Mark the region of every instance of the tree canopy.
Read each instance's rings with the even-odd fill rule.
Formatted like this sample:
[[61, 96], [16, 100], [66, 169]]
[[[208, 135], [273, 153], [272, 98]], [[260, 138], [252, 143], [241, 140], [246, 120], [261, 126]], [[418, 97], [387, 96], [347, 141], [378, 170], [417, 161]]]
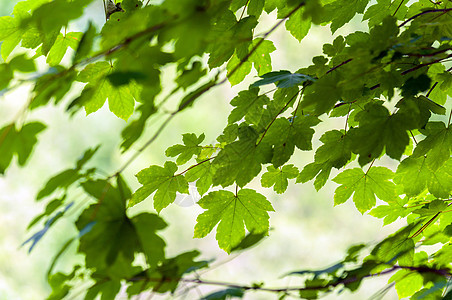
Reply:
[[[1, 65], [0, 88], [4, 94], [25, 84], [33, 85], [30, 97], [16, 119], [0, 128], [0, 173], [7, 177], [10, 164], [25, 165], [46, 126], [45, 120], [29, 120], [26, 112], [56, 105], [70, 116], [82, 112], [93, 114], [108, 103], [110, 112], [126, 122], [122, 131], [120, 150], [130, 158], [109, 175], [88, 163], [101, 146], [89, 148], [70, 168], [52, 176], [36, 195], [36, 200], [47, 202], [45, 210], [31, 222], [30, 238], [23, 243], [31, 250], [60, 219], [66, 218], [78, 229], [78, 235], [70, 238], [49, 262], [48, 281], [53, 290], [48, 299], [74, 298], [74, 289], [82, 282], [89, 283], [84, 299], [114, 299], [116, 295], [125, 293], [130, 297], [149, 291], [156, 293], [175, 293], [182, 284], [218, 286], [218, 291], [201, 297], [205, 299], [245, 298], [257, 290], [273, 293], [282, 299], [290, 296], [311, 300], [344, 289], [355, 292], [365, 278], [389, 274], [400, 298], [421, 299], [450, 299], [452, 294], [449, 284], [452, 273], [452, 209], [451, 115], [452, 77], [452, 1], [417, 0], [225, 0], [103, 1], [105, 23], [100, 27], [86, 17], [86, 8], [93, 0], [25, 0], [17, 3], [9, 16], [0, 17]], [[289, 181], [295, 183], [312, 182], [318, 191], [330, 180], [338, 185], [334, 193], [334, 206], [352, 200], [358, 213], [367, 213], [389, 224], [401, 219], [407, 224], [375, 245], [367, 244], [351, 245], [343, 260], [331, 267], [319, 270], [298, 270], [286, 275], [304, 279], [301, 285], [272, 288], [259, 284], [213, 282], [200, 277], [196, 271], [210, 268], [211, 262], [197, 258], [203, 249], [167, 255], [165, 240], [159, 232], [168, 226], [164, 212], [180, 194], [190, 194], [189, 184], [193, 183], [201, 198], [197, 203], [203, 211], [197, 218], [193, 238], [204, 238], [213, 231], [219, 247], [228, 254], [248, 249], [268, 236], [274, 205], [260, 192], [261, 188], [271, 188], [280, 195], [286, 191]], [[171, 145], [165, 152], [168, 160], [162, 165], [143, 165], [135, 178], [140, 187], [133, 191], [122, 173], [167, 130], [182, 111], [199, 107], [198, 99], [220, 86], [241, 84], [251, 73], [260, 77], [229, 101], [232, 108], [223, 129], [213, 143], [206, 142], [204, 134], [184, 133], [179, 144]], [[310, 66], [298, 66], [295, 72], [273, 69], [271, 58], [279, 54], [271, 38], [272, 33], [283, 26], [298, 41], [309, 38], [310, 28], [327, 25], [333, 34], [356, 17], [367, 23], [368, 31], [356, 31], [323, 45], [323, 54], [313, 57]], [[54, 272], [55, 264], [72, 243], [77, 244], [77, 253], [84, 255], [84, 263], [74, 265], [70, 273]], [[292, 159], [302, 151], [314, 151], [313, 161], [305, 165], [296, 165]], [[325, 131], [319, 127], [326, 119], [341, 120]], [[80, 201], [74, 194], [75, 187], [81, 189], [91, 201]], [[134, 215], [132, 207], [145, 202], [149, 210]], [[71, 24], [83, 21], [84, 31], [70, 32]], [[313, 149], [313, 135], [321, 132], [320, 147]], [[164, 117], [157, 128], [149, 126], [156, 116]], [[166, 86], [165, 74], [173, 74], [170, 91]], [[169, 112], [165, 104], [169, 99], [178, 102]], [[273, 23], [263, 23], [268, 14], [276, 17]], [[263, 32], [256, 31], [257, 25], [268, 28]], [[330, 176], [333, 168], [340, 171], [337, 176]]]

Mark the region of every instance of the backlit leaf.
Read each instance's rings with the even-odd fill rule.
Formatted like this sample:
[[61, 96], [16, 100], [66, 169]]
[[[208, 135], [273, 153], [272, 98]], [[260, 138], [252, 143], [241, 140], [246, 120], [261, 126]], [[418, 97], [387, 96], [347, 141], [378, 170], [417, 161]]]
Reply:
[[228, 191], [214, 191], [203, 197], [198, 203], [203, 208], [207, 211], [198, 216], [194, 236], [196, 238], [202, 238], [212, 231], [214, 227], [218, 224], [216, 236], [220, 248], [228, 252], [245, 237], [245, 226], [248, 231], [256, 233], [267, 232], [269, 227], [268, 218], [269, 220], [268, 211], [274, 211], [271, 205], [264, 196], [250, 189], [241, 189], [236, 195]]

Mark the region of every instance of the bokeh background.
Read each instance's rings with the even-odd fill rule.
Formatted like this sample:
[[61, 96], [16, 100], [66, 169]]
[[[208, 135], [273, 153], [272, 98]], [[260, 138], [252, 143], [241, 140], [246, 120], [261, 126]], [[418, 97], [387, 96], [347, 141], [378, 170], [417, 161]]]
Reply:
[[[71, 221], [77, 218], [77, 210], [69, 211], [68, 219], [60, 219], [32, 251], [28, 252], [29, 245], [20, 245], [43, 225], [38, 225], [27, 232], [27, 224], [44, 210], [45, 202], [35, 202], [36, 193], [50, 177], [74, 165], [77, 159], [86, 148], [102, 145], [90, 164], [98, 166], [108, 174], [113, 172], [132, 155], [157, 128], [163, 117], [157, 117], [148, 122], [145, 136], [125, 154], [119, 153], [120, 133], [126, 122], [117, 118], [105, 107], [88, 117], [81, 111], [71, 118], [64, 111], [65, 105], [81, 91], [77, 85], [60, 105], [53, 107], [41, 108], [26, 115], [26, 121], [40, 120], [47, 124], [48, 129], [39, 135], [39, 142], [26, 166], [20, 169], [14, 161], [0, 180], [0, 300], [21, 299], [45, 299], [51, 290], [46, 281], [46, 272], [55, 254], [69, 238], [77, 234]], [[185, 250], [202, 249], [204, 259], [215, 259], [214, 268], [202, 275], [205, 279], [247, 284], [264, 281], [267, 287], [283, 287], [302, 283], [301, 279], [281, 276], [291, 271], [329, 267], [344, 257], [348, 247], [357, 243], [375, 243], [400, 226], [400, 222], [383, 227], [381, 220], [359, 213], [350, 201], [334, 208], [333, 195], [337, 185], [330, 181], [318, 193], [311, 182], [295, 185], [293, 179], [285, 195], [278, 195], [271, 190], [262, 188], [257, 179], [249, 185], [268, 197], [276, 211], [270, 218], [271, 229], [270, 236], [253, 249], [238, 255], [229, 256], [217, 247], [213, 232], [205, 239], [192, 239], [196, 216], [203, 211], [196, 205], [171, 205], [160, 214], [171, 225], [162, 233], [168, 245], [168, 255], [178, 254]], [[228, 83], [209, 92], [192, 107], [177, 116], [158, 139], [126, 170], [125, 175], [134, 191], [139, 185], [134, 176], [138, 171], [152, 164], [161, 164], [165, 161], [164, 152], [166, 148], [181, 141], [181, 134], [191, 132], [198, 134], [205, 133], [207, 143], [214, 142], [227, 123], [227, 116], [231, 108], [228, 102], [257, 78], [253, 72], [243, 84], [232, 87]], [[300, 43], [281, 28], [270, 36], [278, 50], [272, 53], [273, 69], [294, 71], [310, 64], [312, 57], [322, 54], [322, 45], [333, 40], [335, 36], [359, 30], [367, 31], [367, 24], [358, 16], [332, 36], [328, 27], [314, 27], [308, 36]], [[0, 96], [0, 128], [12, 121], [25, 104], [30, 94], [31, 86], [24, 86]], [[385, 287], [389, 277], [365, 280], [359, 292], [352, 295], [346, 292], [325, 297], [327, 299], [367, 299]], [[69, 29], [73, 31], [84, 31], [88, 19], [92, 20], [100, 27], [104, 21], [102, 1], [97, 0], [85, 10], [85, 16]], [[84, 259], [79, 255], [75, 255], [76, 247], [75, 243], [64, 254], [55, 269], [69, 273], [73, 264]], [[318, 140], [323, 131], [343, 128], [345, 119], [340, 118], [320, 124], [313, 139], [314, 150], [321, 144]], [[297, 151], [290, 162], [301, 168], [312, 160], [314, 152]], [[193, 299], [219, 288], [204, 287], [192, 291], [180, 298]], [[274, 23], [276, 18], [273, 14], [264, 16], [258, 30], [265, 33]], [[10, 14], [16, 1], [0, 0], [0, 12], [2, 16]], [[245, 299], [276, 299], [277, 295], [261, 292], [249, 292]], [[163, 84], [165, 89], [170, 90], [175, 70], [168, 68], [165, 72]], [[74, 188], [71, 194], [76, 203], [87, 201], [86, 196], [80, 188]], [[81, 299], [88, 285], [80, 285], [68, 299]], [[136, 207], [132, 213], [142, 210], [152, 211], [152, 201], [146, 201]], [[385, 295], [382, 299], [397, 299], [396, 293], [392, 291]], [[390, 168], [393, 163], [389, 160], [384, 162]], [[175, 96], [173, 105], [180, 99]], [[141, 299], [147, 299], [148, 295], [143, 295]], [[164, 299], [173, 297], [165, 294]]]

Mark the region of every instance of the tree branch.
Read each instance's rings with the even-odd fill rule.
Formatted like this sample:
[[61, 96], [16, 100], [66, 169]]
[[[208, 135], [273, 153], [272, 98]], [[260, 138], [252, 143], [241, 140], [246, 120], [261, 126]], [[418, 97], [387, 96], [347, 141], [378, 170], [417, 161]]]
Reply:
[[364, 275], [347, 277], [336, 281], [332, 280], [328, 283], [324, 285], [308, 286], [297, 286], [278, 288], [268, 288], [258, 285], [243, 285], [219, 281], [204, 280], [199, 278], [149, 278], [144, 276], [140, 277], [134, 277], [126, 280], [130, 282], [146, 281], [153, 282], [178, 282], [193, 283], [199, 285], [207, 285], [220, 286], [230, 288], [241, 289], [246, 291], [251, 290], [278, 293], [282, 292], [318, 290], [320, 291], [336, 287], [343, 284], [348, 284], [359, 281], [366, 278], [389, 274], [395, 271], [402, 269], [408, 270], [420, 273], [431, 273], [446, 277], [451, 276], [450, 270], [446, 269], [436, 269], [426, 266], [405, 266], [395, 265], [388, 269], [378, 273], [369, 273]]

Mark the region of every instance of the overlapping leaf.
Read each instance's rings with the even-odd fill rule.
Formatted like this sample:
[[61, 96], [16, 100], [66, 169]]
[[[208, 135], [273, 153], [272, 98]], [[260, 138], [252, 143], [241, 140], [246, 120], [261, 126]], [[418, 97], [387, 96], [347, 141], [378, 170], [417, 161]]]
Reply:
[[184, 164], [190, 160], [194, 155], [196, 156], [200, 154], [202, 148], [199, 144], [204, 140], [205, 136], [206, 135], [202, 134], [198, 137], [194, 134], [184, 134], [183, 139], [184, 145], [178, 144], [172, 146], [167, 149], [165, 153], [167, 157], [174, 157], [178, 156], [176, 161], [178, 165]]
[[177, 165], [172, 162], [166, 162], [164, 167], [154, 166], [141, 170], [136, 176], [138, 180], [143, 186], [138, 189], [133, 195], [128, 205], [133, 206], [144, 200], [157, 190], [154, 196], [154, 208], [159, 212], [175, 200], [176, 196], [176, 192], [184, 193], [188, 194], [188, 183], [184, 176], [174, 175], [177, 170]]
[[426, 138], [418, 143], [413, 153], [413, 158], [419, 158], [426, 155], [425, 161], [429, 168], [433, 171], [435, 171], [443, 165], [450, 158], [450, 154], [452, 149], [452, 135], [448, 126], [447, 129], [443, 122], [430, 122], [425, 126], [425, 130], [421, 131], [426, 135]]
[[439, 198], [448, 198], [452, 190], [452, 161], [448, 160], [444, 165], [435, 171], [428, 167], [425, 157], [414, 158], [412, 157], [408, 157], [401, 162], [398, 167], [394, 179], [395, 182], [403, 186], [403, 191], [410, 197], [418, 195], [424, 191], [427, 188], [430, 193]]
[[350, 140], [348, 136], [337, 130], [325, 132], [320, 139], [324, 144], [316, 150], [314, 162], [306, 165], [297, 178], [297, 182], [306, 182], [316, 177], [314, 185], [317, 190], [324, 186], [328, 178], [333, 167], [338, 169], [346, 165], [351, 158]]
[[251, 88], [251, 89], [244, 91], [239, 92], [238, 96], [237, 96], [231, 100], [231, 104], [235, 107], [232, 111], [228, 117], [228, 123], [230, 124], [239, 121], [243, 118], [250, 124], [258, 124], [263, 113], [264, 107], [269, 101], [269, 98], [265, 95], [258, 95], [259, 89]]
[[87, 115], [100, 109], [108, 98], [109, 107], [112, 112], [120, 118], [127, 120], [134, 110], [135, 101], [138, 97], [139, 91], [138, 86], [132, 82], [126, 85], [116, 86], [112, 85], [106, 77], [113, 71], [113, 67], [106, 61], [89, 64], [79, 75], [77, 79], [79, 81], [88, 83], [85, 87], [78, 99], [78, 103], [84, 107]]
[[214, 185], [221, 185], [224, 187], [231, 185], [235, 182], [241, 187], [245, 185], [261, 172], [261, 165], [266, 161], [268, 161], [271, 154], [271, 148], [263, 143], [258, 144], [258, 134], [252, 127], [242, 126], [239, 129], [239, 140], [226, 145], [217, 155], [212, 164], [217, 169], [212, 180]]
[[311, 140], [315, 130], [311, 129], [321, 121], [317, 118], [309, 115], [303, 115], [299, 114], [289, 119], [285, 118], [279, 118], [274, 121], [269, 128], [263, 140], [263, 142], [273, 146], [273, 153], [272, 162], [275, 167], [279, 167], [289, 160], [294, 152], [295, 147], [301, 150], [312, 150], [312, 145]]
[[[379, 157], [384, 150], [389, 157], [396, 159], [400, 159], [406, 147], [409, 143], [409, 138], [407, 130], [411, 129], [412, 119], [412, 115], [405, 113], [397, 113], [393, 115], [389, 113], [388, 109], [381, 105], [376, 103], [370, 103], [365, 106], [365, 110], [358, 113], [355, 118], [359, 123], [359, 127], [350, 129], [349, 135], [352, 141], [352, 148], [354, 153], [359, 154], [359, 163], [363, 165]], [[363, 143], [364, 139], [367, 142]]]

